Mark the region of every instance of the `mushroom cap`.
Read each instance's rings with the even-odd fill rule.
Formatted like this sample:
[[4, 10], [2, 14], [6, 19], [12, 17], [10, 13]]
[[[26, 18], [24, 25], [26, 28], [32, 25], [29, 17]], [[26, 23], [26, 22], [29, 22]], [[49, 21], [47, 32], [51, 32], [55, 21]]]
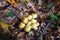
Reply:
[[39, 22], [36, 22], [36, 25], [39, 26]]
[[29, 20], [25, 17], [23, 17], [22, 20], [22, 22], [26, 24], [28, 21]]
[[27, 25], [26, 25], [24, 29], [27, 33], [28, 32], [31, 30], [31, 26]]
[[27, 25], [31, 25], [31, 21], [28, 21]]
[[32, 23], [31, 26], [32, 30], [33, 29], [37, 27], [36, 23]]
[[33, 18], [37, 18], [37, 14], [33, 13], [32, 16]]
[[28, 15], [28, 20], [31, 20], [32, 18], [32, 16], [30, 15]]
[[20, 22], [19, 26], [20, 28], [24, 28], [25, 26], [25, 24], [21, 22]]
[[34, 30], [37, 30], [38, 28], [39, 27], [35, 27]]
[[33, 19], [31, 20], [29, 20], [33, 23], [37, 22], [37, 20]]

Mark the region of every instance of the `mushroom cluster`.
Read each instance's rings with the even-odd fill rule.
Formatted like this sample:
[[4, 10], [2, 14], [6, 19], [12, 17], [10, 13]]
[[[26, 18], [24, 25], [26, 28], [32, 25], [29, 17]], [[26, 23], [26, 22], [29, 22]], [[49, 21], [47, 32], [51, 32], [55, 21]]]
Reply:
[[32, 29], [37, 30], [39, 28], [36, 26], [39, 26], [39, 22], [36, 20], [37, 16], [37, 14], [33, 13], [32, 14], [21, 18], [21, 22], [19, 23], [19, 27], [20, 29], [24, 29], [24, 31], [28, 32]]

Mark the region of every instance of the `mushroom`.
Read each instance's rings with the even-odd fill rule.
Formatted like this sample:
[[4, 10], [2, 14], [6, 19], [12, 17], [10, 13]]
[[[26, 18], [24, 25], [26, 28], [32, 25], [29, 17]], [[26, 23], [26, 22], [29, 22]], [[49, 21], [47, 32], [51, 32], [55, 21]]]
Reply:
[[22, 22], [26, 24], [28, 21], [29, 20], [25, 17], [23, 17], [22, 20]]
[[36, 22], [36, 25], [39, 26], [39, 22]]
[[25, 24], [21, 22], [20, 22], [19, 26], [21, 29], [25, 27]]
[[31, 26], [32, 29], [36, 29], [37, 27], [36, 23], [32, 23]]
[[37, 18], [37, 14], [33, 13], [32, 12], [32, 17], [35, 18]]
[[37, 22], [37, 20], [33, 19], [30, 21], [33, 23]]
[[27, 33], [28, 32], [31, 30], [31, 26], [27, 25], [26, 25], [24, 29]]
[[31, 21], [28, 21], [27, 25], [31, 25]]
[[32, 16], [30, 15], [28, 15], [28, 20], [31, 20], [32, 18]]

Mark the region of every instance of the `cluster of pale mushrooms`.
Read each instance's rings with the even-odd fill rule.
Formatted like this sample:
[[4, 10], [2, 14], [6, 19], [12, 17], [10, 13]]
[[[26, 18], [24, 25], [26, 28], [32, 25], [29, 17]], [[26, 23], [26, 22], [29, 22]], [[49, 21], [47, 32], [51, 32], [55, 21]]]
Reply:
[[39, 23], [36, 19], [37, 18], [37, 14], [33, 13], [31, 15], [25, 16], [21, 18], [21, 22], [19, 23], [19, 27], [20, 29], [24, 29], [25, 32], [29, 32], [31, 29], [36, 30], [38, 29]]

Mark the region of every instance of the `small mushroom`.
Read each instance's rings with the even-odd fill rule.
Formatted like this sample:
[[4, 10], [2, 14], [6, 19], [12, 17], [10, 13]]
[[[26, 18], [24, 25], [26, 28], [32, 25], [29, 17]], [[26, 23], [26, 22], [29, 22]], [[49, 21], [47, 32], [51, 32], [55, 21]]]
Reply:
[[26, 25], [24, 29], [27, 33], [28, 32], [31, 30], [31, 26], [27, 25]]
[[32, 23], [31, 26], [32, 29], [37, 30], [37, 27], [36, 23]]
[[37, 14], [33, 13], [32, 12], [32, 17], [35, 18], [37, 18]]
[[22, 20], [22, 22], [26, 24], [28, 21], [29, 20], [25, 17], [23, 17]]
[[32, 16], [30, 15], [28, 15], [28, 20], [31, 20], [32, 18]]
[[38, 28], [39, 27], [35, 27], [34, 30], [37, 30]]
[[39, 26], [39, 22], [36, 22], [36, 25]]
[[31, 25], [31, 21], [28, 21], [27, 25]]
[[33, 23], [37, 22], [37, 20], [33, 19], [30, 21]]
[[24, 28], [25, 24], [21, 22], [20, 22], [19, 26], [20, 28]]

